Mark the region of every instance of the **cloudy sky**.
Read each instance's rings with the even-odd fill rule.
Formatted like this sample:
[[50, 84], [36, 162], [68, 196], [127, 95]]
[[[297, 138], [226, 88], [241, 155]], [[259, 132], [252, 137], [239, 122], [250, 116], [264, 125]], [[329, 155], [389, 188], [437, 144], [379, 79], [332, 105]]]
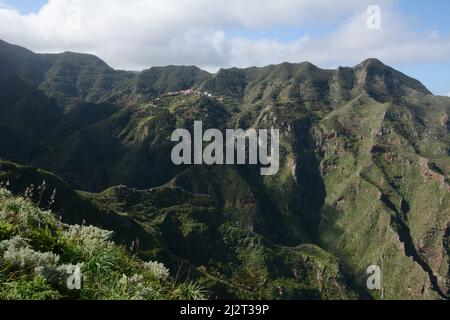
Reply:
[[[280, 0], [47, 0], [0, 0], [0, 38], [11, 43], [22, 45], [36, 52], [50, 52], [73, 51], [96, 54], [116, 69], [139, 70], [157, 65], [196, 65], [213, 72], [223, 67], [238, 67], [259, 66], [287, 61], [292, 62], [309, 61], [321, 67], [332, 68], [342, 65], [352, 66], [369, 57], [376, 57], [388, 64], [420, 80], [436, 94], [450, 95], [450, 0]], [[374, 5], [380, 9], [380, 16], [376, 11]]]

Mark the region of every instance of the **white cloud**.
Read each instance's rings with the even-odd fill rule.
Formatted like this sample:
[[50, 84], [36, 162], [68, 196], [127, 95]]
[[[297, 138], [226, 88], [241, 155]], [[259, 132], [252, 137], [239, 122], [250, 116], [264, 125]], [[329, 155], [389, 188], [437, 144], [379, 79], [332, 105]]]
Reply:
[[336, 66], [342, 64], [353, 64], [370, 57], [376, 57], [389, 64], [440, 61], [448, 61], [450, 57], [450, 37], [438, 37], [434, 34], [416, 34], [409, 27], [407, 20], [398, 15], [391, 14], [387, 12], [383, 14], [381, 30], [370, 30], [364, 27], [367, 19], [365, 14], [356, 15], [344, 23], [334, 32], [322, 38], [316, 38], [305, 36], [297, 41], [286, 43], [274, 40], [261, 40], [257, 41], [238, 38], [232, 40], [233, 60], [234, 65], [243, 66], [251, 64], [262, 65], [280, 62], [284, 60], [294, 62], [302, 60], [310, 61], [323, 66]]
[[[96, 54], [116, 68], [140, 69], [153, 65], [180, 64], [194, 64], [212, 70], [220, 67], [262, 65], [286, 61], [297, 62], [307, 60], [323, 66], [332, 66], [356, 63], [368, 57], [377, 57], [389, 63], [445, 60], [450, 58], [450, 39], [435, 32], [416, 34], [410, 30], [406, 18], [391, 13], [391, 0], [378, 1], [382, 8], [382, 30], [368, 30], [366, 26], [366, 8], [373, 0], [350, 0], [344, 1], [324, 0], [221, 0], [51, 0], [37, 13], [23, 15], [13, 8], [0, 6], [0, 38], [13, 43], [19, 44], [38, 52], [78, 51]], [[283, 42], [277, 39], [258, 39], [226, 36], [237, 28], [265, 30], [275, 26], [297, 27], [316, 24], [334, 26], [334, 32], [318, 38], [306, 34], [291, 42]]]

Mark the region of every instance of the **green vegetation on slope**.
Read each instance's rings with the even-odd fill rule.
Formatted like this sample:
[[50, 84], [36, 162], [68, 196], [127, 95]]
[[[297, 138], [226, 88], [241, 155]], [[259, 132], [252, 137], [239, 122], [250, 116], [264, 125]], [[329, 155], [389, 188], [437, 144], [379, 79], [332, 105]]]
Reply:
[[[26, 194], [42, 208], [47, 208], [49, 200], [56, 213], [63, 220], [57, 224], [69, 221], [73, 224], [80, 225], [87, 223], [104, 226], [116, 232], [115, 241], [124, 245], [138, 256], [146, 260], [161, 261], [172, 270], [177, 270], [177, 279], [183, 283], [196, 283], [212, 294], [207, 297], [221, 298], [278, 299], [340, 299], [358, 296], [350, 290], [335, 258], [314, 245], [303, 245], [296, 247], [285, 247], [273, 243], [249, 229], [245, 221], [230, 219], [228, 210], [224, 211], [207, 195], [195, 195], [177, 187], [169, 186], [140, 191], [121, 186], [108, 189], [101, 193], [74, 193], [60, 180], [44, 171], [15, 165], [10, 163], [3, 163], [0, 175], [0, 181], [9, 181], [9, 187], [19, 194], [23, 192], [21, 187], [33, 184], [39, 186], [33, 197], [30, 188], [26, 188]], [[39, 210], [28, 200], [22, 200], [29, 206]], [[40, 179], [47, 179], [45, 184], [35, 183]], [[244, 213], [236, 212], [237, 218]]]
[[[56, 188], [57, 194], [53, 208], [65, 223], [93, 225], [115, 231], [114, 241], [127, 246], [139, 238], [140, 254], [146, 259], [161, 261], [172, 270], [178, 270], [182, 279], [199, 281], [218, 298], [312, 298], [441, 299], [449, 296], [450, 280], [449, 246], [450, 196], [450, 98], [434, 96], [419, 82], [371, 58], [352, 68], [340, 67], [334, 70], [323, 70], [309, 63], [286, 63], [259, 68], [221, 70], [216, 74], [210, 74], [195, 67], [156, 67], [139, 73], [113, 70], [95, 56], [70, 53], [55, 55], [36, 54], [0, 41], [0, 158], [18, 163], [34, 165], [55, 172], [61, 179], [47, 171], [0, 161], [0, 181], [10, 180], [12, 193], [20, 195], [31, 183], [38, 187], [45, 179], [48, 188], [42, 197], [32, 199], [42, 206]], [[171, 133], [176, 128], [192, 129], [194, 120], [202, 120], [205, 128], [279, 128], [281, 135], [279, 175], [261, 178], [255, 166], [222, 167], [176, 166], [170, 161]], [[377, 263], [383, 271], [383, 290], [366, 292], [366, 267]]]
[[[193, 282], [177, 283], [163, 264], [151, 261], [145, 262], [132, 255], [123, 247], [114, 244], [111, 240], [112, 232], [89, 226], [63, 224], [52, 212], [41, 210], [27, 198], [14, 196], [2, 186], [0, 193], [0, 299], [19, 299], [30, 300], [53, 299], [118, 299], [122, 300], [141, 299], [151, 300], [158, 299], [204, 299], [207, 295], [198, 284]], [[74, 283], [80, 280], [81, 287], [70, 286], [71, 280], [70, 276], [77, 274], [77, 268], [81, 271], [79, 280], [73, 279]]]

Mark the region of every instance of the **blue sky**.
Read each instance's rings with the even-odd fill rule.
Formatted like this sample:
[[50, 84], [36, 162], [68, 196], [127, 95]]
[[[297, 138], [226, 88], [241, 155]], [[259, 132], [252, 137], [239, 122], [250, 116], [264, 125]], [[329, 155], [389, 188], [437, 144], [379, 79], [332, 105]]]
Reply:
[[[38, 11], [48, 2], [43, 0], [0, 0], [5, 5], [16, 9], [20, 14], [4, 13], [17, 28], [0, 25], [0, 38], [29, 48], [37, 52], [78, 51], [94, 53], [116, 68], [141, 69], [154, 65], [177, 64], [195, 64], [212, 71], [221, 67], [261, 65], [285, 61], [296, 62], [308, 60], [322, 67], [334, 67], [338, 65], [353, 65], [372, 54], [401, 71], [421, 81], [436, 94], [450, 95], [450, 0], [399, 0], [367, 1], [343, 0], [339, 6], [328, 0], [299, 0], [297, 6], [288, 0], [244, 1], [211, 1], [211, 5], [206, 9], [202, 0], [192, 0], [189, 8], [179, 0], [153, 0], [142, 7], [134, 7], [133, 0], [122, 1], [105, 11], [108, 1], [66, 0], [52, 0], [45, 13]], [[372, 3], [380, 5], [386, 23], [379, 34], [359, 30], [357, 16], [364, 13], [364, 7]], [[81, 21], [87, 21], [80, 30], [66, 30], [59, 28], [61, 16], [68, 12], [64, 7], [73, 2], [80, 3]], [[90, 13], [95, 14], [97, 9], [99, 14], [93, 16], [94, 23], [88, 19]], [[123, 30], [133, 30], [133, 32], [122, 34]], [[118, 25], [122, 26], [120, 30], [114, 28]]]
[[47, 1], [45, 0], [7, 0], [2, 2], [13, 7], [17, 9], [22, 13], [27, 14], [33, 12], [37, 12], [43, 5], [47, 3]]
[[[450, 1], [444, 0], [423, 1], [419, 0], [403, 0], [400, 6], [400, 10], [414, 19], [417, 23], [416, 28], [422, 27], [435, 30], [442, 34], [450, 35]], [[435, 63], [424, 63], [399, 65], [398, 68], [409, 75], [420, 80], [431, 90], [436, 94], [445, 95], [450, 95], [450, 58], [447, 62]]]

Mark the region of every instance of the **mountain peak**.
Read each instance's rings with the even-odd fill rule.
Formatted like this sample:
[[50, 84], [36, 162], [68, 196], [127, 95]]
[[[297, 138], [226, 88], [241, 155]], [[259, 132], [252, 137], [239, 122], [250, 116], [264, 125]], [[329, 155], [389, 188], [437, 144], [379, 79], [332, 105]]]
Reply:
[[98, 57], [92, 54], [85, 54], [67, 51], [59, 54], [49, 55], [54, 57], [56, 63], [73, 63], [77, 64], [81, 66], [85, 65], [89, 65], [99, 67], [113, 69], [107, 65], [108, 64]]
[[360, 68], [377, 67], [387, 67], [382, 61], [376, 58], [369, 58], [363, 61], [359, 64], [355, 66], [356, 69]]
[[369, 58], [354, 67], [357, 81], [361, 86], [365, 88], [368, 93], [383, 100], [401, 93], [412, 90], [427, 95], [431, 93], [421, 82], [406, 75], [386, 65], [378, 59], [374, 58]]

